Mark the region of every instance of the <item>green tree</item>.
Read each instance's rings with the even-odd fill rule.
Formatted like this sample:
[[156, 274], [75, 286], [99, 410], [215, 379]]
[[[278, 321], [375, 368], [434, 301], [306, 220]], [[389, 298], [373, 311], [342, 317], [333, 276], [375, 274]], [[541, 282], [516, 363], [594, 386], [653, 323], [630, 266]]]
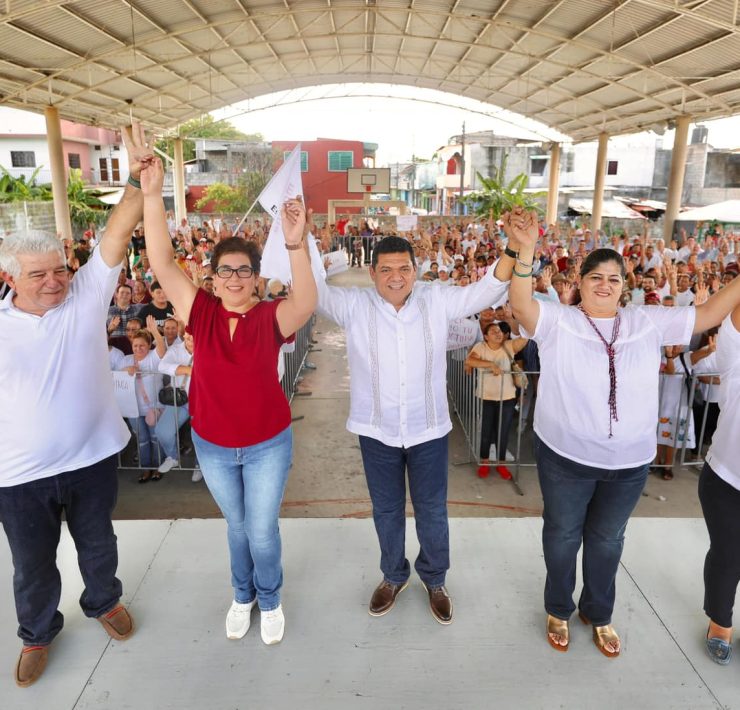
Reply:
[[[205, 114], [199, 118], [193, 119], [184, 123], [179, 127], [178, 136], [183, 139], [183, 157], [185, 161], [195, 159], [195, 142], [189, 139], [196, 138], [253, 141], [262, 141], [263, 137], [260, 133], [246, 134], [240, 131], [227, 120], [215, 120], [211, 114]], [[156, 147], [171, 157], [174, 157], [174, 137], [168, 137], [156, 142]]]
[[211, 184], [207, 187], [202, 196], [195, 204], [196, 209], [201, 210], [209, 203], [213, 203], [213, 210], [217, 212], [244, 212], [248, 207], [243, 191], [221, 182]]
[[527, 193], [523, 191], [528, 187], [528, 176], [524, 173], [519, 174], [509, 181], [505, 177], [507, 157], [504, 153], [498, 167], [490, 178], [483, 177], [480, 173], [476, 173], [483, 188], [460, 199], [462, 203], [471, 207], [478, 216], [486, 216], [490, 219], [497, 219], [504, 213], [518, 206], [528, 210], [536, 209], [538, 213], [542, 211], [537, 198], [545, 196], [546, 192]]

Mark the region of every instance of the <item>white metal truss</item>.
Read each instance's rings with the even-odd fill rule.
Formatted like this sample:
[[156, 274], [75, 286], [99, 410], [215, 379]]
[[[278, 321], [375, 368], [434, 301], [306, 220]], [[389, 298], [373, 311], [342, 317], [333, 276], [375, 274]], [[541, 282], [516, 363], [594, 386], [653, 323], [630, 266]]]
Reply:
[[52, 102], [65, 118], [105, 126], [119, 125], [133, 115], [152, 127], [166, 130], [205, 112], [268, 93], [320, 84], [381, 82], [437, 89], [476, 99], [533, 118], [577, 140], [592, 140], [600, 133], [620, 134], [638, 131], [689, 114], [697, 120], [740, 114], [740, 0], [393, 0], [19, 0], [0, 0], [0, 104], [39, 111]]

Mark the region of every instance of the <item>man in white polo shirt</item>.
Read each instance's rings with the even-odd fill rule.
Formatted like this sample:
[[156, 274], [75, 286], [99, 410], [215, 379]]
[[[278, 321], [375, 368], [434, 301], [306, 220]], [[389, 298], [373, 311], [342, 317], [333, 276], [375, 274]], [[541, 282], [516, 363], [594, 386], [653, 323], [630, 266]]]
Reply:
[[116, 538], [110, 518], [117, 496], [116, 454], [126, 445], [130, 435], [116, 407], [109, 370], [105, 320], [133, 228], [142, 216], [143, 201], [138, 180], [142, 164], [152, 158], [139, 125], [123, 132], [131, 175], [122, 198], [110, 218], [102, 242], [71, 282], [68, 275], [62, 243], [53, 235], [41, 232], [21, 232], [7, 237], [0, 248], [0, 269], [12, 290], [0, 304], [0, 390], [14, 406], [0, 408], [0, 429], [3, 433], [3, 464], [0, 468], [0, 518], [12, 552], [15, 605], [23, 647], [15, 669], [15, 683], [24, 688], [37, 680], [45, 668], [51, 642], [62, 629], [64, 618], [58, 609], [62, 582], [55, 562], [63, 512], [78, 555], [78, 563], [85, 587], [79, 601], [85, 616], [98, 619], [110, 636], [121, 641], [133, 634], [132, 616], [120, 602], [122, 586], [116, 575], [118, 561]]

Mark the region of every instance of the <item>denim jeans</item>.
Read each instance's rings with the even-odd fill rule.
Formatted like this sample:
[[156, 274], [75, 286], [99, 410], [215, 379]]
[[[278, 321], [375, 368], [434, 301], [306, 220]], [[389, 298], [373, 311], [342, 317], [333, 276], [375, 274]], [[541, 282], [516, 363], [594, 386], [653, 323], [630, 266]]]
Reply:
[[139, 467], [146, 469], [158, 468], [162, 460], [162, 452], [156, 436], [155, 427], [147, 425], [145, 416], [127, 418], [137, 442], [139, 459]]
[[740, 577], [740, 491], [722, 479], [705, 463], [699, 479], [699, 497], [710, 540], [710, 547], [705, 558], [704, 571], [705, 594], [704, 599], [704, 611], [713, 622], [727, 628], [733, 625], [733, 608]]
[[414, 564], [418, 575], [428, 587], [443, 586], [449, 565], [449, 536], [447, 506], [448, 440], [446, 436], [407, 448], [388, 446], [373, 438], [360, 435], [359, 440], [368, 487], [373, 506], [373, 517], [381, 551], [381, 569], [385, 580], [393, 584], [402, 584], [410, 577], [410, 565], [405, 556], [406, 504], [406, 474], [408, 470], [409, 490], [416, 521], [416, 530], [421, 550]]
[[178, 431], [190, 418], [187, 404], [179, 407], [169, 406], [163, 406], [164, 410], [155, 427], [155, 436], [166, 456], [178, 461], [180, 457], [178, 447]]
[[249, 447], [231, 448], [219, 446], [201, 438], [193, 429], [192, 437], [204, 479], [226, 521], [234, 600], [240, 603], [249, 603], [256, 597], [261, 610], [268, 611], [279, 606], [283, 577], [281, 559], [281, 543], [279, 527], [279, 512], [292, 458], [292, 429], [288, 427], [274, 437]]
[[544, 597], [546, 612], [560, 619], [567, 620], [576, 608], [572, 596], [575, 588], [577, 554], [583, 543], [582, 571], [584, 583], [577, 608], [596, 626], [611, 624], [616, 589], [616, 576], [621, 557], [627, 522], [640, 497], [646, 481], [649, 465], [626, 469], [603, 469], [580, 464], [557, 454], [535, 436], [535, 452], [541, 489], [544, 501], [542, 538], [547, 575]]
[[64, 617], [58, 609], [61, 592], [61, 579], [56, 561], [63, 511], [77, 551], [78, 564], [84, 585], [79, 602], [86, 617], [97, 617], [111, 610], [119, 601], [122, 591], [122, 584], [116, 577], [118, 561], [117, 543], [110, 517], [116, 504], [118, 485], [116, 457], [110, 457], [90, 466], [13, 486], [0, 488], [0, 518], [8, 540], [14, 565], [13, 584], [19, 635], [25, 645], [48, 645], [63, 628]]

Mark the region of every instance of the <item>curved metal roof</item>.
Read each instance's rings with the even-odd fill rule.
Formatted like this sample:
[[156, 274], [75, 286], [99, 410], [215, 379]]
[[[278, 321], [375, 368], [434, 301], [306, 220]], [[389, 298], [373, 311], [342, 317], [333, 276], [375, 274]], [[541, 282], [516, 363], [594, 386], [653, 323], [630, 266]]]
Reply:
[[578, 140], [594, 139], [602, 130], [614, 135], [639, 131], [688, 113], [698, 120], [740, 113], [740, 8], [736, 0], [1, 0], [0, 15], [0, 103], [34, 111], [55, 103], [64, 118], [108, 126], [128, 121], [129, 112], [150, 126], [169, 128], [205, 112], [266, 93], [310, 85], [341, 82], [382, 82], [432, 88], [484, 101], [538, 120]]

